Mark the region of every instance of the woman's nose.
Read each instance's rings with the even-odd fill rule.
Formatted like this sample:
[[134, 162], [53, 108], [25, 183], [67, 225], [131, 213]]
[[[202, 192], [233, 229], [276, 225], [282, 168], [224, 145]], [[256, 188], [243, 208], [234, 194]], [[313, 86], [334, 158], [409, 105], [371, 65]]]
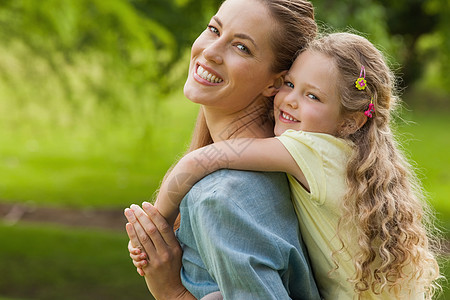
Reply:
[[206, 59], [213, 62], [217, 64], [222, 64], [223, 62], [222, 51], [223, 53], [223, 47], [220, 43], [220, 40], [216, 40], [209, 45], [203, 50], [203, 54], [205, 58]]

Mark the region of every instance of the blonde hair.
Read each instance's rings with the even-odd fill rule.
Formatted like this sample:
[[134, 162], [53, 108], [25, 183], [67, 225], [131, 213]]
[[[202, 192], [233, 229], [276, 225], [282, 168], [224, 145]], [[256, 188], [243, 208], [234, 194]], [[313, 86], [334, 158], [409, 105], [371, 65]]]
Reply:
[[[314, 7], [309, 1], [301, 0], [259, 0], [261, 4], [266, 6], [272, 17], [276, 21], [274, 24], [275, 29], [270, 39], [275, 59], [272, 63], [272, 72], [277, 73], [286, 70], [290, 68], [299, 50], [304, 48], [307, 43], [316, 37], [317, 31], [317, 26], [314, 19]], [[202, 109], [200, 109], [189, 149], [189, 152], [212, 143], [213, 141], [210, 134]], [[264, 119], [271, 120], [272, 104], [268, 99], [263, 107], [254, 107], [254, 105], [250, 105], [248, 114], [254, 115], [257, 117], [263, 116]]]
[[[381, 53], [366, 38], [350, 33], [334, 33], [313, 41], [307, 49], [327, 55], [332, 59], [338, 72], [338, 92], [341, 102], [343, 114], [366, 111], [372, 98], [375, 106], [373, 118], [368, 120], [358, 131], [344, 137], [350, 141], [354, 149], [347, 166], [346, 176], [348, 190], [343, 202], [343, 214], [339, 222], [338, 235], [345, 250], [345, 228], [356, 228], [358, 249], [353, 261], [356, 272], [353, 278], [348, 279], [354, 284], [354, 289], [360, 297], [367, 291], [379, 294], [386, 289], [398, 293], [408, 283], [413, 283], [416, 288], [423, 288], [427, 299], [431, 298], [437, 285], [436, 281], [439, 277], [439, 269], [436, 259], [437, 249], [433, 249], [432, 223], [428, 208], [424, 200], [424, 193], [411, 165], [400, 150], [390, 126], [393, 113], [398, 103], [399, 99], [396, 93], [394, 77]], [[361, 66], [365, 67], [367, 86], [366, 90], [358, 90], [354, 84], [360, 74]]]

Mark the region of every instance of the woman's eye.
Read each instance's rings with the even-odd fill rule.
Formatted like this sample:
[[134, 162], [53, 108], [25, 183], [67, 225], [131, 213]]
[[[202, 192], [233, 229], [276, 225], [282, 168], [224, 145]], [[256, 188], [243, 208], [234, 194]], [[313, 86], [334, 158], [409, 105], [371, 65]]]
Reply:
[[290, 88], [294, 88], [294, 84], [292, 82], [286, 81], [285, 80], [285, 85], [289, 87]]
[[245, 45], [241, 44], [237, 44], [237, 45], [236, 47], [240, 50], [244, 52], [249, 54], [250, 52], [249, 50]]
[[219, 30], [215, 27], [211, 25], [208, 25], [208, 27], [209, 31], [210, 31], [215, 34], [219, 35]]

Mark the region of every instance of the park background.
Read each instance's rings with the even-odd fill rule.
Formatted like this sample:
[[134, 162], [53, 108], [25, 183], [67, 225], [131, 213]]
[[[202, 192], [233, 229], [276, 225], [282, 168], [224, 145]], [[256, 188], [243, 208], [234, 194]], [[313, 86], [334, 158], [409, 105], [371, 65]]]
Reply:
[[[150, 299], [143, 280], [137, 274], [129, 259], [122, 210], [131, 204], [149, 200], [169, 165], [186, 150], [198, 107], [184, 98], [182, 88], [187, 72], [190, 45], [207, 24], [221, 2], [212, 0], [0, 0], [0, 299]], [[313, 2], [321, 28], [337, 30], [351, 29], [360, 32], [383, 50], [396, 74], [402, 77], [400, 85], [405, 103], [396, 121], [399, 136], [409, 157], [414, 161], [437, 217], [443, 238], [447, 238], [450, 225], [450, 117], [450, 2], [446, 0], [318, 0]], [[443, 281], [444, 293], [439, 299], [450, 299], [447, 283]], [[445, 254], [441, 259], [444, 272], [450, 272], [445, 263], [449, 257]]]

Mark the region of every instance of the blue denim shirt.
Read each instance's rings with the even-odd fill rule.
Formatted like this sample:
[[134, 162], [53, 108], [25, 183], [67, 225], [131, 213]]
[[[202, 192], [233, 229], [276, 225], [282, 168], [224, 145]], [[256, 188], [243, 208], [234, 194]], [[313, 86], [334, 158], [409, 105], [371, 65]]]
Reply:
[[185, 287], [198, 299], [209, 293], [220, 290], [225, 299], [320, 299], [307, 258], [306, 251], [300, 238], [298, 223], [290, 197], [289, 187], [285, 174], [228, 170], [220, 170], [204, 178], [195, 185], [183, 200], [180, 207], [181, 223], [177, 236], [183, 249], [181, 277]]

